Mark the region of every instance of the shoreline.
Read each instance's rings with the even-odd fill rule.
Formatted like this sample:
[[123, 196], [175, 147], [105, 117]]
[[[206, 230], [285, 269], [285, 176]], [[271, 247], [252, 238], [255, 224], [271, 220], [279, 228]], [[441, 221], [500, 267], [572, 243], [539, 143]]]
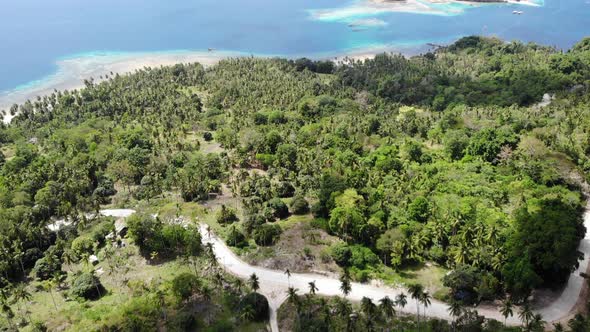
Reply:
[[95, 53], [76, 55], [61, 58], [56, 61], [57, 69], [54, 73], [39, 79], [20, 86], [14, 89], [0, 92], [0, 110], [5, 110], [6, 114], [2, 119], [7, 124], [12, 118], [8, 111], [13, 104], [20, 104], [38, 97], [50, 94], [56, 90], [61, 91], [78, 89], [84, 87], [84, 80], [92, 78], [98, 80], [100, 76], [110, 75], [111, 72], [117, 74], [127, 74], [146, 67], [157, 67], [183, 63], [199, 62], [205, 66], [212, 66], [222, 59], [232, 57], [245, 56], [246, 54], [234, 52], [173, 51], [175, 52], [131, 53]]
[[544, 5], [544, 0], [499, 0], [487, 1], [465, 0], [357, 0], [349, 4], [341, 7], [311, 10], [309, 12], [312, 19], [320, 21], [333, 22], [341, 22], [350, 23], [361, 18], [366, 18], [389, 13], [405, 13], [446, 16], [455, 16], [464, 14], [466, 10], [483, 6], [504, 5], [516, 5], [530, 7], [538, 7]]
[[58, 91], [79, 89], [84, 87], [84, 80], [92, 78], [97, 82], [101, 76], [110, 75], [111, 73], [125, 75], [147, 67], [153, 68], [181, 63], [199, 63], [206, 67], [213, 66], [223, 59], [252, 56], [263, 58], [271, 58], [278, 57], [292, 59], [303, 57], [320, 60], [327, 59], [337, 62], [347, 59], [363, 60], [385, 52], [394, 52], [403, 54], [408, 56], [417, 54], [428, 49], [427, 43], [390, 45], [377, 45], [354, 48], [344, 51], [327, 52], [314, 54], [274, 55], [270, 54], [256, 54], [233, 51], [169, 51], [117, 53], [100, 52], [72, 55], [60, 58], [56, 62], [57, 68], [56, 72], [39, 79], [20, 86], [14, 89], [0, 92], [0, 111], [4, 110], [6, 114], [3, 118], [3, 123], [9, 123], [13, 117], [8, 113], [13, 104], [22, 104], [29, 100]]

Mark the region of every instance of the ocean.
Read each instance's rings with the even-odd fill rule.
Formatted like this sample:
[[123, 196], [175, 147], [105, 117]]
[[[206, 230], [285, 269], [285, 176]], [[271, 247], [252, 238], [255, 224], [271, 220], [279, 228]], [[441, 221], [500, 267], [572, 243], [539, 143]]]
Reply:
[[[392, 12], [379, 7], [369, 6], [361, 0], [131, 0], [81, 1], [77, 0], [3, 0], [0, 6], [0, 91], [0, 95], [33, 88], [40, 84], [45, 84], [55, 76], [59, 61], [115, 55], [119, 56], [168, 52], [183, 52], [215, 50], [292, 57], [304, 56], [324, 57], [367, 49], [423, 49], [427, 43], [442, 44], [449, 43], [463, 36], [475, 34], [501, 37], [505, 39], [539, 43], [566, 49], [585, 36], [590, 35], [590, 0], [535, 0], [539, 6], [515, 4], [499, 4], [476, 6], [465, 4], [446, 4], [430, 6], [428, 11]], [[428, 3], [423, 0], [412, 0], [418, 7]], [[523, 11], [520, 16], [513, 11]]]

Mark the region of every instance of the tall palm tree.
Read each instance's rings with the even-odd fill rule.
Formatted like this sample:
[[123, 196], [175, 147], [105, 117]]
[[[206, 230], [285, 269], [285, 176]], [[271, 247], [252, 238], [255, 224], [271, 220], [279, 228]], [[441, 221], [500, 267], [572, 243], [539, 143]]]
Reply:
[[291, 273], [289, 269], [287, 268], [284, 273], [287, 276], [288, 280], [288, 285], [290, 288], [290, 281]]
[[259, 279], [255, 273], [253, 273], [249, 278], [248, 282], [251, 288], [254, 292], [258, 292], [257, 291], [260, 287], [259, 283]]
[[403, 310], [407, 304], [407, 296], [404, 292], [401, 293], [397, 295], [395, 300], [396, 306], [400, 307]]
[[408, 287], [408, 290], [412, 298], [416, 301], [417, 315], [417, 321], [419, 325], [420, 316], [419, 313], [420, 300], [424, 290], [423, 286], [420, 284], [413, 284]]
[[519, 318], [523, 323], [525, 327], [529, 325], [529, 322], [534, 318], [534, 314], [528, 301], [523, 304], [519, 313]]
[[365, 316], [367, 325], [367, 329], [372, 332], [373, 327], [376, 310], [376, 306], [371, 299], [367, 297], [363, 297], [361, 301], [361, 310]]
[[452, 300], [454, 301], [451, 301], [447, 310], [449, 314], [453, 317], [453, 330], [455, 330], [456, 326], [456, 319], [462, 314], [463, 310], [463, 306], [462, 302], [456, 300]]
[[388, 320], [392, 319], [395, 315], [395, 307], [394, 309], [395, 304], [396, 303], [387, 296], [385, 296], [385, 297], [379, 300], [379, 308], [384, 315], [387, 319]]
[[533, 317], [529, 323], [528, 329], [532, 331], [545, 331], [545, 327], [546, 323], [543, 319], [542, 315], [537, 313]]
[[53, 292], [53, 291], [56, 286], [56, 282], [54, 278], [52, 278], [42, 282], [42, 284], [41, 284], [44, 290], [48, 291], [51, 297], [52, 301], [54, 305], [55, 310], [58, 311], [57, 305], [55, 299]]
[[32, 297], [30, 293], [27, 291], [26, 286], [24, 283], [19, 283], [15, 288], [14, 286], [13, 294], [12, 294], [15, 302], [19, 303], [19, 310], [20, 308], [20, 302], [23, 301], [24, 305], [25, 312], [27, 316], [30, 323], [32, 323], [30, 315], [28, 308], [27, 302], [31, 300]]
[[554, 328], [554, 332], [563, 332], [564, 330], [564, 326], [560, 323], [555, 323], [553, 324]]
[[341, 284], [340, 289], [344, 295], [345, 297], [349, 295], [352, 289], [351, 290], [351, 285], [350, 276], [347, 270], [345, 270], [343, 275], [340, 276], [340, 280]]
[[431, 305], [431, 296], [428, 291], [424, 291], [420, 296], [420, 301], [424, 307], [423, 313], [425, 320], [426, 318], [426, 311], [427, 307]]
[[317, 285], [316, 287], [315, 281], [313, 281], [308, 283], [309, 287], [309, 291], [310, 295], [315, 295], [318, 290]]
[[242, 319], [244, 321], [250, 321], [254, 318], [255, 314], [255, 312], [251, 305], [247, 305], [243, 307], [242, 308], [240, 312], [240, 319]]
[[287, 295], [288, 295], [287, 299], [289, 303], [293, 304], [297, 304], [299, 301], [297, 294], [298, 289], [291, 287], [289, 287], [287, 291]]
[[242, 287], [244, 286], [244, 282], [241, 279], [237, 278], [233, 283], [233, 284], [236, 289], [238, 293], [241, 293]]
[[514, 306], [510, 298], [506, 298], [501, 304], [500, 311], [505, 320], [504, 321], [504, 325], [505, 327], [507, 323], [507, 319], [510, 315], [511, 318], [514, 314], [513, 309]]

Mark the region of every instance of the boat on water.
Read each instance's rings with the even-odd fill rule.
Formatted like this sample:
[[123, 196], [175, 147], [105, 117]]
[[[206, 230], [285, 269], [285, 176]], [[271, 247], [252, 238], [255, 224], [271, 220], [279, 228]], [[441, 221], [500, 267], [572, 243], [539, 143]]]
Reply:
[[525, 12], [522, 11], [514, 10], [512, 13], [516, 15], [521, 15]]

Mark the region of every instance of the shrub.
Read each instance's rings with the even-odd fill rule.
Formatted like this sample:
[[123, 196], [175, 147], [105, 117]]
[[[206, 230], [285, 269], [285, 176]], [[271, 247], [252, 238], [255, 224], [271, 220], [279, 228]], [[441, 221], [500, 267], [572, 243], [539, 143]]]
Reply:
[[476, 289], [480, 282], [480, 275], [475, 267], [462, 265], [464, 266], [460, 266], [443, 277], [442, 281], [444, 286], [451, 288], [453, 296], [456, 300], [462, 301], [466, 304], [472, 304], [477, 298], [476, 293], [477, 295]]
[[181, 301], [185, 301], [191, 297], [195, 292], [197, 292], [201, 285], [200, 279], [195, 275], [191, 273], [185, 272], [175, 277], [172, 281], [172, 291], [177, 298]]
[[289, 210], [286, 204], [279, 198], [273, 198], [267, 203], [270, 208], [272, 212], [273, 217], [281, 219], [285, 218], [289, 216]]
[[105, 240], [104, 242], [106, 236], [111, 233], [115, 231], [114, 224], [111, 222], [107, 221], [98, 225], [94, 230], [91, 235], [93, 241], [100, 244], [104, 244]]
[[231, 246], [240, 248], [244, 247], [248, 245], [245, 235], [239, 230], [235, 227], [232, 227], [229, 232], [226, 241], [227, 244]]
[[60, 260], [56, 257], [47, 256], [37, 260], [34, 266], [33, 270], [33, 274], [40, 280], [47, 280], [51, 278], [54, 274], [61, 271], [61, 264]]
[[308, 213], [309, 211], [309, 204], [306, 199], [302, 196], [296, 196], [291, 203], [291, 209], [294, 215], [303, 215]]
[[419, 196], [410, 203], [408, 207], [408, 217], [412, 220], [422, 222], [426, 222], [430, 214], [430, 210], [429, 203], [427, 199], [421, 196]]
[[286, 181], [280, 181], [276, 186], [275, 191], [277, 196], [281, 198], [285, 198], [294, 196], [295, 190], [295, 189], [291, 183]]
[[311, 227], [318, 229], [321, 229], [327, 232], [329, 232], [330, 231], [329, 222], [327, 219], [321, 218], [314, 218], [310, 223]]
[[216, 219], [218, 223], [223, 224], [230, 224], [239, 221], [239, 219], [236, 214], [235, 210], [231, 208], [228, 208], [224, 205], [222, 205], [220, 210], [218, 211]]
[[77, 259], [81, 259], [84, 255], [89, 255], [93, 254], [94, 250], [94, 240], [88, 236], [81, 236], [72, 241], [71, 248], [77, 258]]
[[78, 298], [89, 300], [94, 300], [100, 298], [104, 293], [104, 288], [101, 283], [98, 277], [91, 273], [81, 273], [72, 282], [70, 291], [72, 295]]
[[343, 243], [341, 243], [333, 246], [331, 250], [331, 255], [333, 260], [340, 266], [341, 266], [345, 267], [350, 266], [350, 262], [352, 255], [351, 248], [350, 250], [349, 246]]
[[265, 321], [269, 319], [269, 305], [268, 301], [265, 296], [255, 292], [252, 292], [243, 297], [240, 302], [239, 307], [240, 311], [244, 309], [245, 307], [250, 306], [253, 310], [254, 314], [252, 320], [259, 322]]
[[203, 139], [207, 142], [209, 142], [213, 140], [213, 134], [212, 136], [211, 132], [205, 132], [203, 135]]
[[370, 249], [361, 245], [354, 245], [350, 246], [352, 255], [351, 258], [351, 265], [360, 269], [364, 269], [364, 268], [378, 264], [380, 261], [377, 255]]
[[253, 237], [257, 245], [264, 246], [268, 246], [274, 244], [281, 234], [281, 230], [280, 226], [271, 224], [263, 224], [257, 228], [254, 232]]

